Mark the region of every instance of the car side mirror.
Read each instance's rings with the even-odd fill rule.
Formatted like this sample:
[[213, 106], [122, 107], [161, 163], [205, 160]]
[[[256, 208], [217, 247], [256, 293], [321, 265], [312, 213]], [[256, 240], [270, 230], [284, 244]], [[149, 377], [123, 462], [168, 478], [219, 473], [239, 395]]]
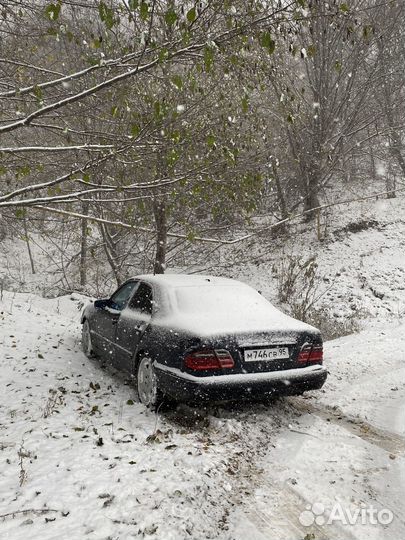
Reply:
[[98, 300], [94, 301], [94, 307], [97, 309], [106, 309], [109, 303], [109, 299], [100, 299], [102, 300]]

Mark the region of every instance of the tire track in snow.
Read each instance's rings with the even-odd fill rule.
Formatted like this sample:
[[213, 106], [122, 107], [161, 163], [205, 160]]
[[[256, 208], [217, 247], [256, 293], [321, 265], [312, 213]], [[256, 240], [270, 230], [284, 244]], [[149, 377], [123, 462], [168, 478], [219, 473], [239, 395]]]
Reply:
[[[299, 516], [311, 506], [311, 501], [307, 500], [290, 485], [286, 483], [279, 485], [266, 482], [261, 485], [261, 490], [268, 493], [271, 500], [271, 506], [270, 510], [263, 509], [260, 504], [256, 505], [249, 503], [244, 513], [244, 517], [258, 530], [264, 539], [293, 540], [309, 538], [312, 533], [313, 538], [325, 540], [355, 540], [356, 536], [351, 533], [348, 529], [338, 525], [338, 523], [328, 524], [327, 528], [316, 522], [309, 526], [306, 526], [300, 522]], [[328, 522], [329, 514], [325, 511], [323, 516], [325, 524]], [[256, 540], [256, 536], [251, 537]]]
[[363, 419], [353, 417], [346, 415], [338, 406], [329, 406], [311, 403], [303, 400], [297, 400], [293, 403], [296, 409], [305, 413], [313, 414], [328, 422], [332, 422], [336, 424], [364, 440], [385, 450], [391, 454], [398, 456], [405, 453], [405, 439], [399, 435], [375, 426]]

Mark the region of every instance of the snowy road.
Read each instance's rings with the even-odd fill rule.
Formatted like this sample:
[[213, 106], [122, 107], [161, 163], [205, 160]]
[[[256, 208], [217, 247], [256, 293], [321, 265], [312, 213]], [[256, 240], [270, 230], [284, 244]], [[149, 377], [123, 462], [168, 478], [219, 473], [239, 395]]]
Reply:
[[405, 325], [381, 329], [376, 328], [358, 335], [349, 336], [327, 344], [326, 357], [331, 376], [321, 395], [289, 399], [290, 405], [303, 414], [278, 434], [275, 448], [270, 450], [263, 463], [262, 483], [245, 510], [239, 508], [232, 518], [234, 538], [242, 540], [248, 534], [252, 540], [275, 538], [283, 539], [322, 538], [397, 539], [405, 536], [405, 503], [403, 495], [405, 488]]
[[[396, 539], [405, 536], [404, 478], [405, 326], [378, 327], [327, 344], [326, 358], [331, 374], [324, 391], [305, 397], [281, 399], [268, 406], [223, 407], [200, 413], [184, 408], [174, 413], [154, 415], [135, 402], [134, 390], [120, 375], [84, 358], [80, 351], [78, 335], [79, 299], [44, 300], [36, 296], [5, 293], [0, 309], [0, 341], [2, 369], [0, 395], [0, 538], [68, 539], [146, 538], [151, 539], [213, 538], [231, 540], [338, 538]], [[384, 519], [393, 515], [392, 523], [372, 523], [369, 515], [362, 525], [360, 516], [374, 508]], [[341, 522], [351, 518], [351, 526]]]

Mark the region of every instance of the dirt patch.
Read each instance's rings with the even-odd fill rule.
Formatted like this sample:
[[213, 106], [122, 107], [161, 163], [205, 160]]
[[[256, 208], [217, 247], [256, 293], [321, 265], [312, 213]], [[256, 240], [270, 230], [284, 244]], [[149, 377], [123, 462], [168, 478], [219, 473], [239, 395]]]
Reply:
[[358, 220], [360, 221], [351, 222], [345, 226], [339, 229], [335, 230], [333, 234], [336, 240], [340, 240], [346, 236], [348, 232], [354, 234], [370, 229], [377, 229], [381, 228], [381, 224], [377, 220], [371, 219]]

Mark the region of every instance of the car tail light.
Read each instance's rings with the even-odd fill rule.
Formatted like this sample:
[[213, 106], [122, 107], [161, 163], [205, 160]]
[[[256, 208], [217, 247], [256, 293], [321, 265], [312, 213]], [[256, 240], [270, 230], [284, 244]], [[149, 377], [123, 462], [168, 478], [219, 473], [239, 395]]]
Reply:
[[317, 344], [313, 345], [309, 344], [305, 344], [301, 349], [298, 356], [298, 362], [302, 363], [313, 362], [323, 362], [323, 344]]
[[215, 353], [217, 357], [220, 364], [221, 368], [227, 368], [225, 369], [233, 368], [234, 366], [234, 361], [230, 353], [226, 350], [215, 350]]
[[185, 367], [194, 370], [198, 370], [224, 369], [234, 368], [234, 361], [230, 353], [225, 350], [201, 350], [203, 351], [198, 351], [187, 354], [184, 361]]
[[322, 362], [323, 360], [323, 345], [321, 344], [316, 344], [318, 345], [313, 345], [312, 348], [309, 359], [309, 362]]
[[310, 355], [312, 348], [312, 346], [308, 344], [305, 344], [301, 349], [298, 356], [298, 362], [305, 363], [309, 360]]

